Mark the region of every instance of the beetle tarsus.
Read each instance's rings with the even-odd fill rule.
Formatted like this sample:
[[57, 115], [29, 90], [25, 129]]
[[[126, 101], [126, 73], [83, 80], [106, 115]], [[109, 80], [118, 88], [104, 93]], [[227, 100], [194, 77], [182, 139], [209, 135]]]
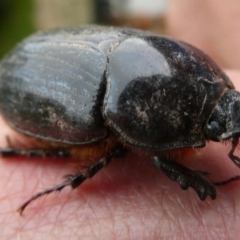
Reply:
[[164, 174], [172, 180], [177, 181], [183, 190], [185, 190], [191, 187], [196, 191], [198, 195], [201, 200], [205, 200], [208, 195], [213, 199], [217, 198], [216, 197], [216, 190], [213, 184], [199, 172], [195, 171], [192, 170], [182, 165], [181, 165], [175, 161], [162, 157], [160, 158], [156, 156], [153, 159], [155, 165], [164, 172]]
[[239, 141], [239, 139], [240, 138], [236, 137], [232, 139], [232, 147], [229, 153], [228, 154], [229, 158], [239, 167], [240, 167], [240, 158], [234, 155], [233, 154], [235, 150], [238, 145]]
[[70, 154], [68, 150], [62, 149], [22, 149], [14, 148], [10, 147], [12, 148], [6, 148], [0, 149], [0, 156], [5, 157], [3, 158], [12, 157], [16, 157], [23, 156], [31, 158], [38, 157], [53, 158], [66, 158], [70, 157]]
[[60, 191], [67, 186], [71, 186], [73, 189], [77, 187], [81, 184], [87, 179], [93, 177], [97, 172], [110, 163], [112, 159], [122, 157], [125, 151], [122, 146], [117, 146], [112, 152], [108, 153], [105, 157], [101, 158], [98, 162], [88, 168], [84, 171], [81, 172], [74, 175], [70, 174], [63, 177], [67, 179], [67, 180], [61, 184], [49, 189], [47, 189], [32, 196], [32, 197], [22, 204], [18, 210], [20, 213], [21, 216], [23, 212], [26, 207], [33, 201], [42, 196], [56, 191]]
[[55, 191], [60, 191], [65, 187], [71, 185], [71, 181], [66, 181], [61, 184], [49, 189], [47, 189], [32, 196], [32, 197], [22, 204], [18, 210], [20, 214], [21, 216], [24, 210], [31, 202], [44, 195], [51, 193]]

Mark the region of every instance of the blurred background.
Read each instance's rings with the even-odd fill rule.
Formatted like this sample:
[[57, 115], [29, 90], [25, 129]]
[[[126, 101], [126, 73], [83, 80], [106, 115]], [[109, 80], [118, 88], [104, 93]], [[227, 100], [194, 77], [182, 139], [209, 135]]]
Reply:
[[33, 32], [40, 30], [63, 26], [93, 23], [108, 25], [128, 26], [160, 32], [164, 32], [164, 14], [166, 10], [168, 0], [100, 0], [20, 0], [0, 0], [0, 58], [12, 48], [19, 41]]
[[207, 0], [138, 0], [20, 0], [0, 0], [0, 58], [14, 46], [18, 42], [25, 37], [35, 31], [64, 26], [87, 24], [91, 23], [108, 25], [127, 26], [153, 31], [159, 33], [166, 34], [189, 43], [199, 48], [209, 54], [222, 68], [236, 69], [240, 69], [240, 1], [232, 0], [227, 1]]

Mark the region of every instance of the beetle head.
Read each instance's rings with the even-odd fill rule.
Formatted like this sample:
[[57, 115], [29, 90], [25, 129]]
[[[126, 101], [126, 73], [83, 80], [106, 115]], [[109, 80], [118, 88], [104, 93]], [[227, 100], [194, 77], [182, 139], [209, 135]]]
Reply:
[[227, 140], [234, 137], [239, 137], [240, 135], [240, 93], [232, 89], [231, 90], [227, 90], [220, 99], [213, 112], [206, 126], [205, 132], [208, 139], [215, 141]]

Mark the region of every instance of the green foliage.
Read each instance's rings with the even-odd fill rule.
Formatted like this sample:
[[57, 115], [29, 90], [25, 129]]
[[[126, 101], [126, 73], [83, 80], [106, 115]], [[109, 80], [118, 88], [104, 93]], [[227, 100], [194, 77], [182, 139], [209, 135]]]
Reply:
[[1, 0], [0, 9], [0, 59], [6, 53], [18, 42], [29, 34], [34, 31], [32, 11], [33, 7], [33, 0]]

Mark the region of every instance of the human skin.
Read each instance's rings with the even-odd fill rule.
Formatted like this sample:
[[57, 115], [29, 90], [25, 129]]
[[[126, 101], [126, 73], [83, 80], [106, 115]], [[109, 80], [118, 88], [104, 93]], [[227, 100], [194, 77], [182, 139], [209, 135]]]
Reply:
[[[43, 159], [11, 158], [0, 159], [0, 239], [7, 239], [122, 239], [240, 239], [240, 181], [233, 182], [225, 186], [217, 187], [217, 200], [212, 200], [208, 197], [205, 201], [201, 201], [194, 190], [190, 189], [186, 191], [181, 190], [177, 183], [170, 180], [159, 170], [154, 166], [150, 158], [130, 153], [123, 158], [114, 161], [92, 178], [73, 191], [70, 187], [58, 193], [47, 195], [35, 201], [24, 211], [23, 216], [18, 215], [17, 209], [25, 200], [38, 191], [54, 186], [62, 181], [62, 176], [66, 174], [76, 172], [76, 167], [73, 166], [73, 161], [57, 159]], [[197, 150], [195, 155], [187, 158], [185, 162], [193, 168], [211, 173], [208, 177], [213, 181], [220, 181], [239, 174], [240, 171], [227, 156], [232, 144], [210, 143], [205, 148]], [[14, 139], [21, 141], [9, 127], [1, 119], [0, 146], [6, 146], [6, 134], [14, 143]], [[233, 71], [227, 73], [234, 82], [236, 87], [240, 90], [240, 71]], [[236, 155], [240, 154], [237, 150]]]

